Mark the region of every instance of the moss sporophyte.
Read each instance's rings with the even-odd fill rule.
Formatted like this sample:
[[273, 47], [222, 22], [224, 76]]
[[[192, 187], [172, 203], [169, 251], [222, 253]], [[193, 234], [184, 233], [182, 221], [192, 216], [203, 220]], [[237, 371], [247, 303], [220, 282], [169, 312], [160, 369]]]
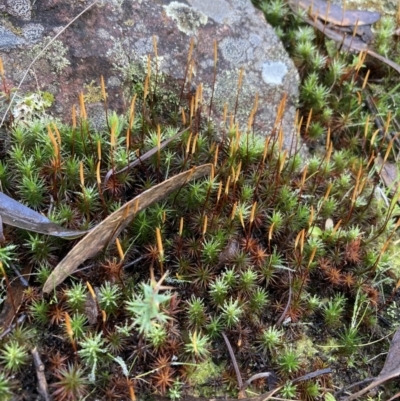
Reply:
[[[85, 95], [80, 96], [80, 117], [74, 115], [72, 126], [37, 116], [10, 125], [1, 146], [0, 181], [3, 192], [70, 229], [91, 229], [134, 197], [184, 171], [209, 162], [214, 166], [209, 176], [184, 183], [171, 194], [141, 210], [112, 243], [46, 296], [40, 290], [57, 264], [75, 244], [61, 239], [5, 226], [0, 251], [3, 270], [0, 285], [0, 302], [11, 302], [11, 281], [18, 280], [14, 269], [30, 266], [29, 286], [15, 311], [30, 320], [0, 338], [0, 398], [6, 399], [24, 383], [28, 375], [29, 345], [37, 345], [43, 355], [50, 391], [55, 400], [79, 399], [95, 392], [100, 397], [133, 399], [132, 394], [161, 393], [177, 399], [181, 391], [212, 395], [218, 390], [225, 396], [238, 393], [237, 375], [221, 334], [229, 339], [241, 373], [248, 375], [275, 370], [281, 398], [315, 399], [368, 373], [377, 375], [383, 363], [379, 340], [391, 330], [379, 322], [387, 307], [396, 301], [398, 271], [390, 244], [397, 234], [398, 194], [383, 190], [372, 164], [379, 152], [391, 163], [396, 143], [383, 135], [378, 143], [372, 117], [362, 105], [367, 67], [359, 67], [360, 56], [340, 52], [305, 23], [280, 0], [261, 4], [272, 24], [278, 24], [302, 76], [297, 127], [310, 152], [306, 161], [297, 147], [290, 152], [282, 147], [284, 132], [277, 126], [263, 138], [253, 134], [252, 125], [235, 125], [234, 109], [220, 128], [209, 123], [208, 112], [198, 88], [189, 101], [180, 98], [180, 92], [188, 93], [185, 81], [174, 99], [173, 117], [168, 115], [162, 96], [157, 96], [163, 77], [156, 70], [142, 70], [142, 80], [132, 88], [132, 104], [125, 116], [107, 111], [107, 127], [94, 130], [85, 113]], [[358, 373], [350, 380], [347, 375], [313, 377], [303, 382], [295, 382], [303, 374], [328, 367], [346, 370], [349, 354]], [[260, 376], [247, 387], [249, 394], [268, 392], [268, 382]], [[86, 86], [105, 92], [104, 80]], [[210, 376], [204, 379], [204, 366], [210, 366]], [[392, 94], [381, 101], [386, 104], [398, 95]], [[385, 77], [385, 86], [395, 78]]]

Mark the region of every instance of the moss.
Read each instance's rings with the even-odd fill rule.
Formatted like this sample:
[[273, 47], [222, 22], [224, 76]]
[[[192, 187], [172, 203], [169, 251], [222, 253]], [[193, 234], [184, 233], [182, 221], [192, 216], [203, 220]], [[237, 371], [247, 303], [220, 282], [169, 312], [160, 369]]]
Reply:
[[44, 91], [46, 92], [41, 92], [42, 97], [45, 104], [45, 107], [51, 107], [53, 105], [54, 99], [54, 95], [52, 93], [48, 92]]
[[104, 100], [102, 95], [102, 91], [100, 86], [96, 86], [96, 83], [93, 79], [89, 84], [85, 84], [84, 87], [84, 98], [86, 103], [96, 103], [101, 101]]
[[210, 359], [203, 362], [199, 363], [192, 367], [188, 367], [188, 381], [196, 390], [194, 396], [208, 397], [209, 396], [220, 396], [224, 395], [223, 390], [219, 393], [215, 386], [210, 385], [214, 380], [218, 380], [221, 376], [225, 368], [223, 365], [217, 365]]
[[315, 342], [315, 339], [309, 336], [304, 334], [298, 340], [297, 338], [295, 352], [299, 355], [301, 355], [303, 359], [308, 360], [312, 360], [320, 351], [320, 350]]
[[[366, 146], [343, 150], [342, 137], [360, 139], [359, 121], [366, 121], [362, 109], [354, 100], [359, 87], [353, 75], [352, 58], [344, 58], [349, 76], [343, 77], [339, 68], [340, 85], [319, 65], [312, 68], [315, 80], [309, 84], [311, 94], [317, 83], [329, 89], [320, 100], [332, 110], [332, 153], [313, 157], [304, 168], [298, 155], [291, 157], [279, 150], [274, 137], [269, 142], [234, 130], [220, 138], [218, 144], [205, 126], [200, 126], [198, 136], [187, 132], [150, 157], [136, 158], [182, 129], [182, 121], [173, 114], [179, 107], [181, 84], [160, 73], [163, 58], [151, 59], [149, 90], [144, 100], [145, 81], [148, 75], [148, 57], [142, 56], [133, 64], [123, 49], [123, 44], [116, 42], [110, 52], [116, 58], [114, 67], [130, 85], [126, 98], [137, 95], [135, 119], [128, 128], [128, 119], [108, 111], [109, 124], [115, 131], [112, 145], [102, 106], [100, 88], [92, 82], [85, 86], [86, 100], [97, 102], [88, 106], [89, 124], [76, 128], [59, 126], [60, 138], [50, 133], [44, 119], [30, 125], [16, 124], [11, 132], [12, 144], [1, 163], [1, 180], [13, 196], [68, 226], [75, 228], [94, 226], [129, 199], [172, 176], [193, 166], [213, 161], [216, 176], [187, 184], [174, 194], [140, 212], [121, 234], [118, 247], [113, 244], [98, 257], [95, 268], [87, 267], [84, 278], [96, 289], [108, 281], [119, 295], [112, 315], [93, 316], [103, 328], [99, 348], [112, 350], [97, 361], [96, 369], [110, 372], [125, 366], [128, 355], [134, 355], [135, 363], [130, 366], [131, 378], [150, 372], [145, 381], [165, 394], [178, 381], [184, 381], [192, 394], [210, 397], [226, 394], [238, 385], [220, 332], [225, 331], [230, 340], [242, 374], [248, 377], [267, 366], [293, 378], [318, 369], [315, 362], [317, 355], [340, 369], [351, 367], [350, 362], [341, 357], [339, 344], [344, 344], [357, 358], [352, 366], [362, 364], [361, 351], [348, 328], [357, 324], [356, 340], [369, 337], [368, 314], [375, 315], [395, 289], [398, 268], [390, 265], [391, 254], [381, 249], [396, 224], [392, 215], [376, 198], [377, 180], [368, 171], [367, 161], [377, 150]], [[22, 309], [33, 316], [33, 325], [39, 325], [31, 307], [47, 301], [39, 292], [43, 279], [57, 262], [57, 249], [74, 245], [50, 241], [45, 249], [41, 237], [9, 230], [5, 235], [10, 244], [20, 245], [15, 251], [21, 263], [40, 264], [43, 275], [31, 278], [38, 294], [31, 292]], [[146, 306], [146, 297], [153, 300], [160, 318], [152, 337], [144, 337], [135, 324], [136, 315], [128, 316], [139, 304]], [[70, 308], [65, 298], [72, 282], [65, 282], [59, 292], [54, 293], [45, 317], [54, 322], [45, 329], [50, 332], [65, 318], [65, 309]], [[90, 383], [91, 389], [125, 399], [128, 393], [126, 380], [115, 382], [115, 375], [104, 375], [96, 388]], [[159, 289], [163, 288], [161, 275], [168, 270], [173, 278], [164, 282], [174, 287], [160, 304], [139, 286], [153, 277]], [[341, 299], [339, 324], [332, 328], [320, 324], [324, 314], [319, 299]], [[220, 360], [208, 359], [204, 362], [188, 361], [188, 347], [183, 346], [189, 325], [198, 325], [198, 336], [192, 333], [190, 348], [196, 358], [197, 342]], [[74, 347], [82, 347], [63, 335], [56, 346], [41, 338], [37, 340], [56, 359], [56, 349], [67, 359], [75, 354]], [[281, 315], [285, 323], [276, 330], [277, 347], [263, 346], [262, 334], [275, 325]], [[218, 78], [219, 85], [236, 92], [238, 71], [224, 71]], [[305, 138], [325, 151], [326, 135], [312, 136], [304, 123], [300, 127]], [[39, 101], [52, 103], [52, 97], [43, 92], [38, 100], [29, 93], [21, 104], [33, 110]], [[98, 326], [86, 325], [79, 342], [93, 340]], [[244, 85], [238, 101], [253, 104], [254, 94]], [[141, 161], [127, 172], [110, 176], [109, 171], [115, 171], [135, 160]], [[226, 96], [216, 88], [215, 105], [222, 108]], [[152, 47], [148, 37], [136, 46], [138, 53]], [[293, 356], [300, 358], [300, 369], [286, 368]], [[305, 122], [310, 112], [305, 98], [301, 109]], [[324, 56], [336, 61], [336, 53], [318, 49]], [[315, 119], [327, 132], [329, 117], [322, 122], [316, 114]], [[194, 298], [201, 306], [198, 321], [195, 315]], [[266, 390], [266, 382], [256, 384], [260, 393]], [[87, 292], [80, 275], [75, 281]], [[247, 119], [246, 111], [240, 110], [237, 117]], [[310, 72], [304, 68], [301, 73], [304, 81]], [[332, 390], [335, 384], [328, 382], [323, 387]], [[244, 57], [239, 50], [230, 57]], [[223, 379], [229, 385], [214, 386]], [[348, 109], [354, 121], [348, 124]], [[212, 343], [201, 342], [210, 335]], [[255, 79], [249, 73], [243, 81]], [[373, 333], [371, 343], [381, 335]], [[220, 298], [216, 297], [216, 288], [220, 288]], [[0, 247], [4, 259], [8, 254]], [[106, 175], [109, 181], [99, 183]], [[314, 307], [309, 307], [312, 296]]]

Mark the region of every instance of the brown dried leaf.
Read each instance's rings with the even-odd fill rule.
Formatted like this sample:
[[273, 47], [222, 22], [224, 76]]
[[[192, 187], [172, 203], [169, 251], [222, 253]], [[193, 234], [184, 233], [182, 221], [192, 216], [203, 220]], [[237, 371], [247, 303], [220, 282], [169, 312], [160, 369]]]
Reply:
[[308, 11], [310, 17], [315, 18], [319, 18], [327, 22], [337, 26], [355, 26], [370, 25], [376, 22], [381, 18], [381, 14], [378, 12], [374, 12], [363, 10], [346, 10], [335, 4], [321, 0], [294, 0], [293, 3], [303, 9]]
[[375, 159], [375, 165], [384, 183], [390, 190], [392, 194], [396, 193], [398, 189], [399, 185], [399, 175], [397, 167], [394, 163], [385, 162], [381, 156], [377, 156]]
[[392, 339], [386, 359], [383, 367], [378, 377], [378, 378], [383, 376], [389, 373], [400, 369], [400, 325], [394, 335]]
[[58, 225], [39, 213], [0, 192], [0, 213], [3, 223], [26, 230], [49, 235], [70, 239], [76, 238], [85, 235], [87, 231], [70, 230]]
[[[5, 299], [2, 310], [0, 314], [0, 333], [3, 333], [12, 323], [22, 303], [24, 296], [24, 291], [26, 288], [25, 286], [19, 278], [17, 278], [11, 282], [11, 284], [8, 290], [7, 298]], [[31, 265], [27, 265], [22, 269], [21, 276], [24, 277], [29, 277], [31, 270]]]
[[326, 36], [331, 39], [337, 42], [342, 44], [342, 49], [347, 49], [359, 52], [364, 51], [371, 56], [383, 62], [389, 66], [394, 69], [400, 74], [400, 65], [385, 57], [369, 49], [367, 44], [360, 38], [356, 36], [348, 35], [342, 32], [338, 32], [332, 29], [329, 29], [325, 24], [318, 20], [313, 20], [309, 18], [304, 18], [304, 22], [305, 21], [319, 30]]
[[84, 305], [84, 311], [90, 325], [94, 325], [97, 323], [97, 319], [99, 314], [99, 311], [98, 306], [96, 300], [90, 295], [92, 294], [87, 294], [87, 296]]
[[102, 250], [104, 246], [113, 241], [120, 233], [133, 219], [135, 215], [153, 203], [158, 201], [164, 198], [191, 180], [202, 177], [210, 173], [212, 168], [212, 164], [206, 164], [192, 169], [179, 174], [147, 190], [130, 201], [108, 217], [89, 232], [66, 256], [56, 267], [44, 285], [43, 292], [48, 293], [67, 278], [71, 274], [77, 269], [77, 267], [87, 259], [92, 257]]

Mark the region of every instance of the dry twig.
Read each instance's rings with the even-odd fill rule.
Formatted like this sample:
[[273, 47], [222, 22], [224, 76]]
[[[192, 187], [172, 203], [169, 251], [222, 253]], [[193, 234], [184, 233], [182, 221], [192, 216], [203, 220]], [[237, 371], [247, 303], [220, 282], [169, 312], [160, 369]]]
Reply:
[[48, 386], [46, 378], [44, 372], [44, 365], [37, 350], [37, 347], [34, 347], [31, 351], [32, 354], [35, 367], [38, 381], [38, 389], [39, 393], [44, 401], [50, 401], [50, 398], [48, 390]]

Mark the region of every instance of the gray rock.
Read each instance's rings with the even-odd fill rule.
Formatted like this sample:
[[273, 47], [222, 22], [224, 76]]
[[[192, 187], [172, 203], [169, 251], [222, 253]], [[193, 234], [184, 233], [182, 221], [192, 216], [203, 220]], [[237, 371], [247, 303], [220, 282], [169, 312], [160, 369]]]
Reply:
[[[159, 76], [157, 84], [169, 107], [177, 109], [181, 92], [187, 98], [197, 86], [203, 85], [203, 114], [219, 131], [223, 122], [224, 108], [227, 108], [227, 121], [235, 121], [244, 131], [254, 109], [256, 94], [258, 94], [258, 107], [253, 120], [252, 131], [261, 135], [268, 135], [274, 126], [279, 102], [287, 94], [287, 103], [282, 123], [285, 146], [289, 148], [293, 139], [295, 114], [299, 80], [297, 71], [273, 30], [266, 22], [261, 12], [257, 11], [248, 0], [161, 0], [157, 2], [148, 0], [102, 0], [68, 28], [45, 53], [33, 68], [41, 90], [52, 92], [57, 100], [53, 113], [65, 119], [69, 119], [72, 105], [77, 102], [79, 92], [84, 91], [88, 102], [95, 105], [91, 108], [98, 114], [100, 95], [94, 96], [94, 86], [98, 89], [100, 75], [104, 76], [109, 96], [108, 108], [120, 111], [127, 109], [132, 95], [132, 85], [135, 81], [144, 80], [149, 54], [154, 75], [156, 70]], [[33, 7], [29, 0], [3, 0], [3, 10], [10, 14], [9, 18], [0, 20], [0, 49], [9, 83], [16, 86], [20, 77], [33, 58], [56, 33], [91, 2], [79, 0], [74, 1], [48, 0], [35, 1]], [[187, 70], [189, 48], [192, 39], [194, 44], [191, 65], [191, 78], [189, 83]], [[36, 89], [36, 79], [27, 79], [22, 88], [25, 92]], [[218, 57], [215, 83], [214, 52], [214, 41], [217, 41]], [[167, 96], [168, 91], [175, 91], [175, 98]], [[157, 43], [157, 59], [154, 52], [154, 39]], [[237, 85], [243, 70], [241, 86]], [[209, 106], [213, 97], [211, 112]]]
[[11, 31], [3, 26], [0, 26], [0, 51], [7, 51], [20, 45], [25, 43], [24, 39], [19, 37]]

